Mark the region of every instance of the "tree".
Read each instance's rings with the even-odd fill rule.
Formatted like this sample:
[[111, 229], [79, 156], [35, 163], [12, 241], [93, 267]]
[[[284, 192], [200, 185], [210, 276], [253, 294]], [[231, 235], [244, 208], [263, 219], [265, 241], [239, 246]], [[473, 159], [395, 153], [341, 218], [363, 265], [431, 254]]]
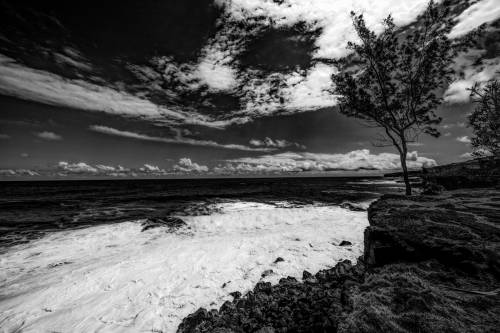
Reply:
[[474, 135], [471, 139], [471, 144], [473, 148], [473, 155], [478, 156], [491, 155], [500, 156], [500, 81], [496, 80], [491, 80], [483, 87], [477, 82], [470, 90], [471, 101], [477, 105], [473, 112], [468, 118], [470, 127], [472, 127]]
[[421, 132], [436, 137], [440, 135], [435, 126], [442, 120], [435, 113], [436, 107], [443, 101], [438, 95], [450, 82], [453, 72], [450, 67], [458, 50], [447, 37], [452, 25], [446, 18], [448, 13], [442, 11], [431, 1], [426, 10], [418, 19], [416, 24], [406, 30], [397, 29], [390, 14], [383, 22], [384, 30], [378, 35], [367, 28], [363, 15], [351, 14], [355, 30], [360, 41], [359, 43], [349, 42], [347, 48], [353, 51], [353, 55], [335, 63], [340, 72], [332, 76], [334, 85], [333, 93], [339, 95], [338, 100], [341, 113], [367, 121], [369, 125], [383, 129], [377, 145], [382, 146], [394, 146], [399, 153], [406, 187], [406, 194], [411, 195], [411, 188], [406, 161], [408, 151], [407, 144], [416, 141]]

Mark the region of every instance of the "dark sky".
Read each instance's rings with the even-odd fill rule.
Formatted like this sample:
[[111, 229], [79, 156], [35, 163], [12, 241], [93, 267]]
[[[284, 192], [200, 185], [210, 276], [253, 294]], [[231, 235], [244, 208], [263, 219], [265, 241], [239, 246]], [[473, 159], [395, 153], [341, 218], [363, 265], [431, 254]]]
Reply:
[[[347, 1], [339, 2], [311, 1], [219, 0], [119, 1], [1, 1], [0, 9], [0, 177], [7, 179], [36, 177], [49, 178], [72, 177], [173, 177], [181, 175], [283, 174], [293, 172], [325, 173], [334, 170], [373, 170], [398, 168], [398, 158], [391, 147], [377, 148], [371, 144], [377, 132], [354, 119], [349, 119], [337, 112], [335, 97], [330, 94], [331, 60], [347, 56], [346, 42], [354, 38], [349, 15], [351, 10], [365, 13], [368, 24], [377, 31], [383, 18], [392, 13], [398, 25], [404, 27], [413, 23], [426, 5], [426, 1]], [[490, 79], [499, 68], [498, 45], [498, 11], [492, 0], [482, 0], [470, 7], [466, 1], [452, 1], [456, 25], [450, 37], [457, 38], [485, 22], [488, 37], [482, 48], [456, 60], [457, 79], [445, 93], [446, 101], [437, 113], [444, 118], [440, 130], [443, 135], [438, 139], [423, 136], [411, 148], [410, 165], [414, 167], [453, 162], [468, 157], [470, 130], [465, 126], [467, 113], [471, 111], [465, 88], [475, 81]]]

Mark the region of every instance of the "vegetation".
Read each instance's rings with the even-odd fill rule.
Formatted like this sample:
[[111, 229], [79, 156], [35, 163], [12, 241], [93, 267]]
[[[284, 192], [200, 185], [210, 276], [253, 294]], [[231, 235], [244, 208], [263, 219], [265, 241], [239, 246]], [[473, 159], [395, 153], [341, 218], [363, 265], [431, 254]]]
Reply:
[[360, 43], [348, 42], [348, 48], [354, 52], [353, 57], [336, 62], [339, 72], [332, 77], [335, 86], [332, 93], [339, 95], [340, 113], [361, 119], [370, 125], [383, 129], [375, 144], [379, 146], [394, 146], [399, 153], [405, 181], [407, 195], [411, 194], [411, 188], [406, 161], [408, 150], [408, 143], [416, 141], [422, 132], [438, 138], [439, 133], [435, 126], [442, 120], [435, 113], [436, 107], [443, 101], [439, 96], [439, 90], [445, 88], [450, 81], [453, 73], [450, 66], [458, 50], [447, 37], [452, 25], [446, 18], [447, 14], [431, 1], [423, 15], [419, 19], [419, 23], [406, 31], [397, 30], [391, 15], [383, 21], [384, 30], [378, 35], [367, 27], [363, 15], [352, 14], [353, 24], [359, 38]]
[[468, 118], [470, 126], [472, 127], [474, 135], [471, 139], [471, 144], [474, 150], [473, 155], [478, 156], [491, 155], [500, 156], [500, 81], [496, 80], [490, 80], [483, 88], [478, 82], [470, 89], [471, 93], [471, 100], [476, 106], [473, 112]]

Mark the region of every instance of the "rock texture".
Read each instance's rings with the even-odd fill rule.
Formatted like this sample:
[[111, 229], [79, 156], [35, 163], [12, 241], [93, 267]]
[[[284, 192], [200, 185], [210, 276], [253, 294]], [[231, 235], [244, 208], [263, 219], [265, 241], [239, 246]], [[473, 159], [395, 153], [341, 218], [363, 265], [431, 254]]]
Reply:
[[475, 188], [489, 186], [496, 186], [500, 185], [500, 157], [485, 157], [459, 163], [455, 163], [431, 168], [423, 169], [421, 175], [425, 183], [438, 184], [448, 189]]
[[184, 319], [178, 332], [497, 332], [500, 325], [500, 298], [498, 294], [500, 284], [500, 189], [490, 188], [444, 192], [438, 196], [385, 196], [371, 206], [368, 213], [370, 224], [365, 233], [365, 254], [355, 266], [345, 260], [333, 268], [321, 271], [314, 275], [304, 271], [302, 283], [293, 278], [282, 279], [276, 286], [261, 282], [245, 296], [235, 295], [235, 301], [225, 303], [218, 311], [201, 309]]

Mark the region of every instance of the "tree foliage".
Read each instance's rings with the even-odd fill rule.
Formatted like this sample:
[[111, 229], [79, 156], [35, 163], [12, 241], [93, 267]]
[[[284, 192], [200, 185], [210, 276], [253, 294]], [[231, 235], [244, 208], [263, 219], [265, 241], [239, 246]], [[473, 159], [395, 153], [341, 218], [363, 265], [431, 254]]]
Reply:
[[439, 93], [450, 82], [453, 72], [450, 66], [458, 50], [447, 37], [453, 25], [447, 19], [447, 12], [441, 10], [431, 1], [426, 10], [418, 19], [418, 23], [404, 31], [397, 28], [392, 17], [388, 16], [383, 22], [383, 31], [378, 35], [367, 27], [363, 15], [351, 14], [359, 42], [348, 42], [348, 49], [353, 50], [353, 57], [336, 62], [339, 72], [332, 77], [335, 86], [333, 91], [338, 97], [340, 110], [343, 114], [361, 119], [376, 127], [383, 128], [383, 133], [378, 140], [377, 145], [394, 145], [399, 152], [407, 189], [407, 195], [411, 193], [406, 164], [407, 144], [416, 141], [422, 132], [438, 138], [439, 133], [436, 127], [441, 120], [435, 113], [436, 108], [442, 101]]
[[477, 156], [488, 155], [500, 156], [500, 81], [496, 80], [490, 80], [483, 88], [478, 82], [470, 89], [471, 93], [471, 100], [476, 106], [473, 112], [468, 118], [470, 126], [472, 127], [474, 135], [471, 139], [471, 144], [474, 149], [473, 154]]

